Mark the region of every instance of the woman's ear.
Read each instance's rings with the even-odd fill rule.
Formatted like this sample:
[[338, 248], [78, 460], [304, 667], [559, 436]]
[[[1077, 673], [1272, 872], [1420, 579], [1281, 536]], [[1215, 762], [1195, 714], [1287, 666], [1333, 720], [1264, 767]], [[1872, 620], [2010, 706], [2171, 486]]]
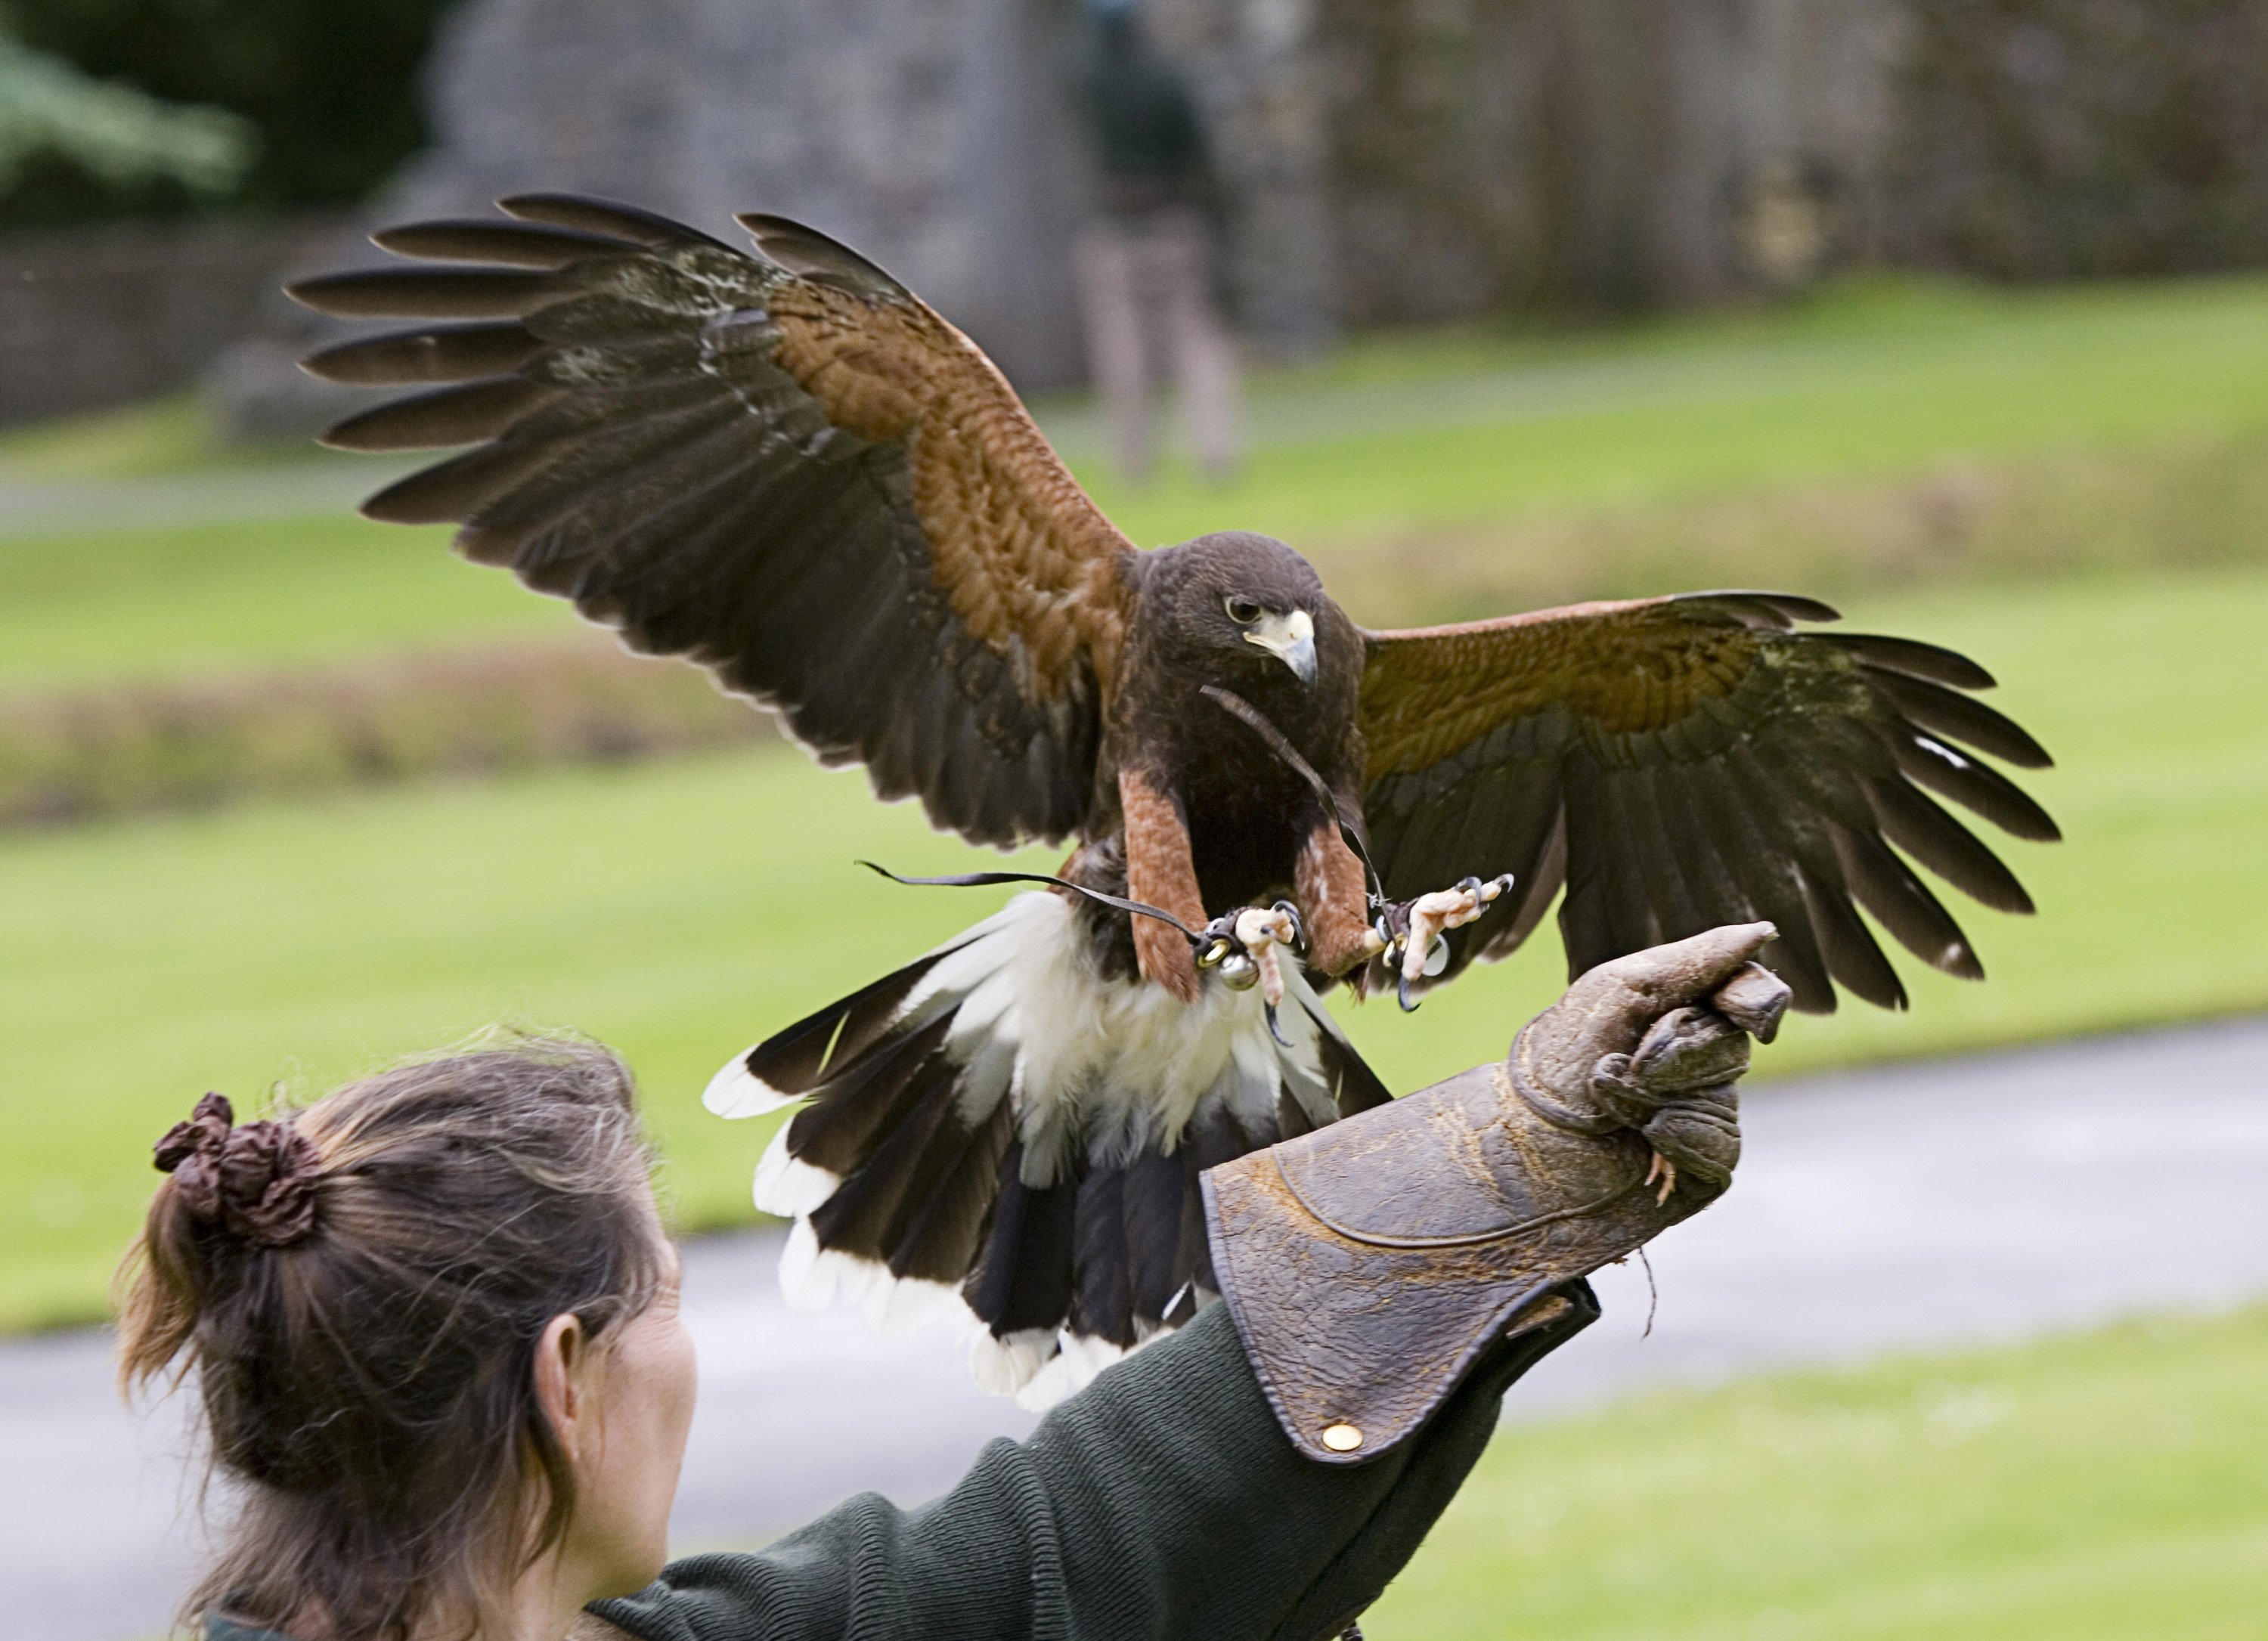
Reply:
[[563, 1313], [550, 1319], [539, 1340], [532, 1363], [535, 1396], [557, 1443], [571, 1464], [578, 1461], [589, 1439], [588, 1418], [593, 1404], [585, 1378], [592, 1344], [578, 1315]]

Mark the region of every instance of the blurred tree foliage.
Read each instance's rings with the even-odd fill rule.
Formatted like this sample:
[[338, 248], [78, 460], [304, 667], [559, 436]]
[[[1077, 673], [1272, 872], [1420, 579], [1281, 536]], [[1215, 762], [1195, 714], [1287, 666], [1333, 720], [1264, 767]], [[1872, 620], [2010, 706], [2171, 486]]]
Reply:
[[1909, 42], [1900, 89], [1901, 119], [1887, 190], [1908, 252], [1920, 259], [2013, 279], [2134, 275], [2257, 265], [2268, 259], [2268, 4], [2260, 0], [1907, 0]]
[[29, 49], [11, 36], [0, 18], [0, 192], [14, 185], [28, 161], [43, 154], [60, 157], [112, 184], [131, 184], [164, 177], [205, 194], [226, 192], [242, 180], [256, 149], [255, 133], [239, 116], [207, 106], [169, 104], [118, 82], [94, 79], [58, 56]]
[[348, 203], [365, 196], [426, 138], [417, 74], [446, 0], [16, 0], [5, 8], [6, 30], [33, 51], [63, 60], [94, 80], [113, 82], [171, 103], [211, 106], [240, 115], [256, 136], [256, 151], [232, 188], [200, 191], [174, 175], [107, 173], [52, 146], [26, 161], [12, 187], [0, 193], [0, 228], [217, 210], [269, 210]]

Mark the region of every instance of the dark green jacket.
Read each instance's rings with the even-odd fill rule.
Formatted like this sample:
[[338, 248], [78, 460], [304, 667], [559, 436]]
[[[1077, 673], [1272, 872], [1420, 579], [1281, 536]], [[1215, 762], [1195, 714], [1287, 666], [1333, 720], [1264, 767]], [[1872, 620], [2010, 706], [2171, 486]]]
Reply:
[[[1504, 1389], [1534, 1362], [1597, 1316], [1587, 1286], [1578, 1284], [1569, 1317], [1500, 1349], [1410, 1441], [1368, 1464], [1326, 1467], [1297, 1455], [1274, 1420], [1222, 1305], [1108, 1372], [1050, 1415], [1026, 1443], [993, 1442], [949, 1495], [910, 1512], [865, 1494], [758, 1553], [702, 1555], [673, 1564], [647, 1591], [592, 1609], [644, 1641], [1322, 1641], [1359, 1615], [1403, 1567], [1468, 1475], [1496, 1425]], [[252, 1641], [261, 1633], [208, 1627], [208, 1641]]]

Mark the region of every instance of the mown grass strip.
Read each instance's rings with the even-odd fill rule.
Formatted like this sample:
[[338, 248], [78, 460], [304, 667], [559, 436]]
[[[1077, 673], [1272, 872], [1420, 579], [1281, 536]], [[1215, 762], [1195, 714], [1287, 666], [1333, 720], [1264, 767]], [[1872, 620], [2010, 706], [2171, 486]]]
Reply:
[[122, 683], [166, 681], [366, 659], [401, 649], [441, 647], [473, 638], [500, 640], [571, 632], [577, 619], [565, 604], [530, 595], [507, 575], [468, 565], [448, 553], [446, 531], [379, 526], [343, 512], [336, 517], [103, 531], [0, 541], [0, 693], [16, 696]]
[[0, 828], [70, 823], [126, 813], [202, 808], [264, 798], [298, 798], [422, 778], [490, 776], [556, 763], [615, 763], [738, 742], [777, 743], [774, 719], [720, 692], [702, 671], [633, 658], [596, 630], [543, 642], [401, 656], [324, 668], [186, 683], [129, 685], [0, 702]]
[[1761, 488], [1723, 496], [1607, 509], [1550, 509], [1519, 519], [1461, 529], [1407, 527], [1353, 546], [1322, 548], [1311, 554], [1336, 598], [1373, 626], [1412, 625], [1476, 618], [1588, 598], [1646, 596], [1705, 586], [1787, 588], [1829, 598], [2150, 569], [2268, 563], [2268, 427], [2244, 431], [2014, 459], [1953, 461], [1918, 476]]

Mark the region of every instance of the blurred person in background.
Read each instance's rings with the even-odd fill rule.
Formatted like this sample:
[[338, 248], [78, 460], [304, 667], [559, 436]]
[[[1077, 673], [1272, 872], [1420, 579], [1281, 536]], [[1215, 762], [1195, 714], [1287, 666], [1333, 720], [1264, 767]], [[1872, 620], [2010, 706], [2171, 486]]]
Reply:
[[1204, 136], [1186, 79], [1152, 49], [1144, 36], [1134, 0], [1089, 0], [1090, 17], [1072, 77], [1071, 97], [1091, 134], [1100, 179], [1096, 214], [1077, 248], [1077, 269], [1090, 359], [1123, 472], [1135, 483], [1147, 480], [1156, 455], [1150, 401], [1152, 377], [1172, 373], [1179, 386], [1184, 426], [1202, 471], [1216, 485], [1233, 477], [1242, 449], [1235, 346], [1215, 302], [1210, 173]]

